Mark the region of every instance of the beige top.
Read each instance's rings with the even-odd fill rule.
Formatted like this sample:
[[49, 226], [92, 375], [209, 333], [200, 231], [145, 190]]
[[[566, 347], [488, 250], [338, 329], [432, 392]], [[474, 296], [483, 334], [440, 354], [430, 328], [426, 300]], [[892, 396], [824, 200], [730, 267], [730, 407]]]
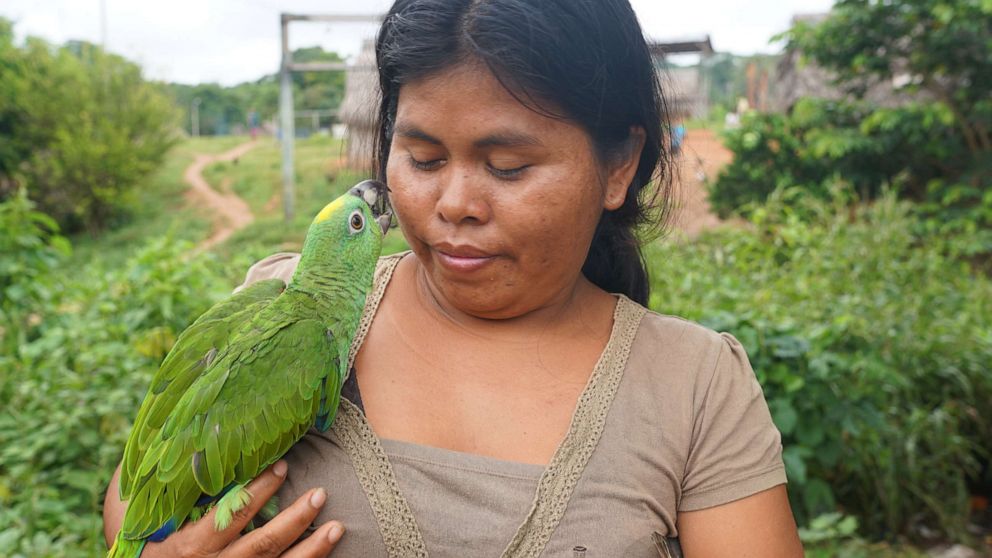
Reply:
[[[310, 432], [288, 453], [289, 477], [279, 496], [285, 506], [311, 487], [324, 486], [330, 496], [317, 524], [334, 518], [343, 522], [347, 532], [333, 554], [334, 558], [404, 556], [458, 557], [539, 556], [572, 558], [576, 547], [586, 547], [585, 557], [658, 557], [652, 536], [676, 537], [676, 514], [727, 503], [786, 482], [779, 436], [743, 348], [730, 334], [719, 334], [683, 319], [652, 313], [623, 296], [618, 296], [611, 336], [579, 400], [569, 430], [547, 468], [375, 437], [359, 407], [345, 397], [329, 433]], [[382, 257], [348, 365], [362, 342], [400, 255]], [[274, 276], [288, 281], [300, 256], [276, 253], [250, 268], [245, 284]]]

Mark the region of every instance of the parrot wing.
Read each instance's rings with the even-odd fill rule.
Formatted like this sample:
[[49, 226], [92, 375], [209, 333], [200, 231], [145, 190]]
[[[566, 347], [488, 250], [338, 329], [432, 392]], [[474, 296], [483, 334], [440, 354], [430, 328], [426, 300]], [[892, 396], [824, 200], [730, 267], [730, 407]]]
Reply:
[[285, 283], [277, 278], [255, 282], [237, 293], [213, 306], [181, 333], [173, 347], [152, 379], [149, 390], [140, 408], [131, 431], [124, 453], [119, 484], [120, 495], [123, 500], [130, 499], [140, 459], [172, 410], [188, 387], [201, 375], [218, 353], [226, 348], [230, 335], [285, 290]]
[[202, 495], [215, 496], [234, 483], [246, 483], [279, 458], [311, 427], [329, 397], [335, 403], [341, 384], [335, 340], [317, 320], [302, 320], [271, 327], [252, 327], [247, 333], [248, 339], [238, 341], [213, 360], [177, 402], [171, 414], [150, 442], [137, 467], [131, 501], [122, 527], [125, 539], [145, 538], [170, 522], [178, 529]]

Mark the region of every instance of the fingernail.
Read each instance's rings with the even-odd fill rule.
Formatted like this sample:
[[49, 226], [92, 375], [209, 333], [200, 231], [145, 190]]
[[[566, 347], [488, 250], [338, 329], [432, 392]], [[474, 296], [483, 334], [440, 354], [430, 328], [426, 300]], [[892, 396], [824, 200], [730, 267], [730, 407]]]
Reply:
[[328, 540], [332, 543], [336, 543], [340, 538], [343, 534], [343, 526], [337, 523], [333, 523], [328, 532]]
[[312, 494], [310, 498], [310, 502], [313, 508], [320, 508], [324, 503], [326, 499], [326, 491], [322, 488], [317, 488]]
[[288, 468], [286, 461], [280, 460], [275, 464], [273, 468], [273, 472], [276, 476], [281, 478], [286, 476]]

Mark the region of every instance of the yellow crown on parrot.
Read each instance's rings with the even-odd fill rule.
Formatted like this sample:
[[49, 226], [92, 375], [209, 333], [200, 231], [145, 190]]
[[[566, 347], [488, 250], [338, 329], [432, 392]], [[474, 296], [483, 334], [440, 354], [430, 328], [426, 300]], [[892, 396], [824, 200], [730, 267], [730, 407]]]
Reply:
[[318, 213], [313, 222], [314, 224], [322, 222], [331, 217], [344, 203], [344, 196], [341, 196], [328, 204]]

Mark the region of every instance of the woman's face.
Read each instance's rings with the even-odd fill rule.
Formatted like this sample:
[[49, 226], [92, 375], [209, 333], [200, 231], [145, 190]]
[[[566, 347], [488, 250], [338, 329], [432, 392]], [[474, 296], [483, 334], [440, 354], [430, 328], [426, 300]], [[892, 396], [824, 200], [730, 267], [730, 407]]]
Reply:
[[512, 318], [568, 299], [576, 286], [597, 222], [604, 208], [615, 209], [622, 203], [631, 174], [608, 170], [598, 163], [589, 136], [577, 125], [543, 116], [523, 106], [484, 68], [469, 63], [401, 87], [387, 171], [392, 203], [404, 234], [421, 263], [432, 292], [440, 301], [479, 318]]

